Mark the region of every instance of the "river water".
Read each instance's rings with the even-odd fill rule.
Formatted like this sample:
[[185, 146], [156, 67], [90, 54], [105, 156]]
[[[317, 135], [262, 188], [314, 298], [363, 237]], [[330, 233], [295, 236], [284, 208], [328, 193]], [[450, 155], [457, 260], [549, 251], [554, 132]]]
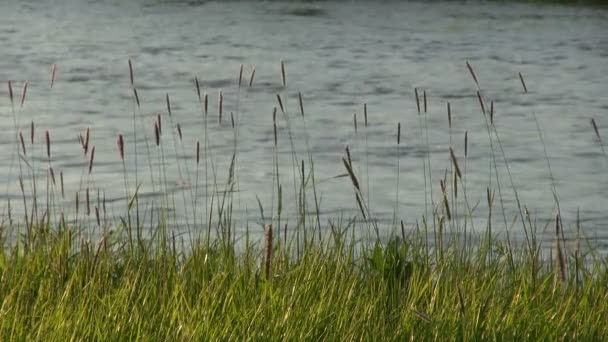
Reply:
[[[27, 143], [26, 163], [17, 163], [12, 108], [5, 86], [1, 98], [0, 173], [4, 219], [9, 197], [14, 214], [24, 211], [17, 175], [24, 174], [26, 193], [31, 194], [31, 167], [37, 172], [39, 202], [46, 203], [47, 158], [43, 131], [49, 130], [51, 141], [51, 165], [57, 177], [63, 171], [65, 199], [58, 192], [52, 197], [74, 220], [75, 194], [80, 188], [80, 218], [84, 218], [84, 192], [88, 185], [96, 207], [97, 189], [107, 200], [106, 216], [124, 216], [125, 189], [122, 164], [116, 148], [117, 135], [125, 134], [128, 187], [134, 189], [133, 111], [137, 113], [139, 190], [149, 210], [161, 202], [153, 193], [167, 191], [177, 212], [172, 221], [182, 228], [192, 224], [194, 196], [200, 216], [212, 198], [204, 196], [216, 187], [224, 189], [235, 141], [231, 115], [238, 127], [236, 187], [233, 197], [236, 226], [262, 232], [258, 197], [268, 218], [273, 206], [273, 108], [280, 106], [275, 96], [281, 93], [290, 126], [278, 110], [278, 159], [284, 202], [284, 222], [296, 225], [292, 156], [308, 168], [310, 151], [315, 164], [316, 190], [309, 186], [306, 191], [308, 209], [314, 208], [313, 189], [319, 198], [323, 222], [360, 213], [349, 178], [342, 160], [348, 145], [365, 201], [386, 234], [394, 221], [403, 219], [408, 230], [432, 211], [430, 193], [439, 211], [443, 211], [439, 181], [450, 169], [449, 148], [451, 144], [465, 176], [467, 200], [479, 231], [486, 225], [488, 185], [496, 192], [493, 224], [497, 232], [509, 225], [516, 235], [522, 232], [512, 188], [496, 136], [491, 137], [497, 166], [493, 166], [487, 127], [476, 96], [477, 87], [465, 63], [473, 65], [486, 106], [494, 100], [495, 124], [520, 201], [543, 228], [558, 211], [552, 192], [557, 192], [565, 228], [573, 231], [578, 210], [587, 236], [603, 239], [608, 234], [608, 165], [589, 121], [594, 116], [601, 132], [608, 140], [608, 9], [603, 8], [489, 3], [321, 2], [201, 2], [137, 0], [133, 1], [3, 1], [0, 5], [0, 81], [13, 80], [15, 117]], [[207, 171], [200, 163], [196, 182], [195, 141], [204, 142], [204, 121], [193, 80], [197, 75], [202, 92], [209, 94]], [[90, 145], [96, 145], [93, 173], [87, 177], [87, 160], [76, 137], [90, 126]], [[154, 121], [158, 112], [162, 115], [163, 150], [154, 147]], [[418, 115], [413, 89], [426, 90], [428, 113]], [[141, 103], [136, 110], [129, 79], [128, 58], [134, 64], [134, 81]], [[468, 211], [460, 189], [456, 215]], [[302, 92], [306, 119], [299, 118], [298, 92]], [[223, 94], [223, 120], [218, 122], [218, 92]], [[181, 144], [170, 127], [180, 125], [184, 136]], [[19, 104], [24, 80], [29, 84], [24, 105]], [[505, 216], [500, 208], [496, 172], [499, 176]], [[282, 87], [280, 60], [285, 61], [286, 87]], [[238, 90], [239, 65], [244, 64], [243, 87]], [[34, 145], [29, 145], [30, 121], [35, 122]], [[524, 95], [518, 73], [524, 74], [529, 92]], [[464, 133], [470, 138], [464, 171]], [[453, 127], [448, 126], [446, 104], [450, 101]], [[51, 65], [56, 63], [56, 78], [50, 90]], [[253, 66], [256, 71], [251, 90], [246, 86]], [[368, 106], [368, 128], [363, 120], [363, 102]], [[396, 144], [397, 124], [401, 125], [401, 145]], [[166, 93], [170, 96], [172, 115], [167, 114]], [[430, 165], [432, 183], [424, 180]], [[356, 134], [353, 123], [356, 112], [358, 127]], [[541, 144], [536, 121], [545, 141]], [[217, 180], [213, 181], [212, 160]]]

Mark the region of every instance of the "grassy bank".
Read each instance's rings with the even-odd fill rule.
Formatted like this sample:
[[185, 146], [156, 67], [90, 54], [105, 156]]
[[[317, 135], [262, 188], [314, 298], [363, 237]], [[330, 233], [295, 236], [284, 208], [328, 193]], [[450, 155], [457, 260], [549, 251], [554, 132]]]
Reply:
[[459, 242], [448, 243], [435, 255], [421, 239], [411, 236], [384, 244], [356, 244], [337, 233], [323, 243], [309, 243], [296, 258], [295, 251], [268, 236], [261, 245], [251, 245], [239, 251], [229, 244], [198, 245], [187, 252], [180, 252], [172, 241], [162, 240], [130, 250], [125, 241], [101, 242], [95, 245], [84, 242], [79, 248], [68, 230], [61, 233], [46, 235], [26, 252], [4, 250], [2, 254], [0, 293], [2, 300], [0, 335], [3, 339], [30, 340], [125, 340], [129, 339], [162, 340], [322, 339], [339, 340], [361, 339], [380, 340], [430, 339], [453, 340], [503, 339], [552, 340], [560, 339], [601, 340], [608, 336], [605, 320], [608, 316], [607, 270], [600, 259], [584, 263], [576, 254], [563, 256], [568, 265], [560, 266], [525, 252], [509, 255], [507, 245], [498, 242], [481, 248], [464, 250]]
[[[116, 135], [116, 157], [122, 167], [125, 196], [116, 199], [118, 215], [107, 217], [105, 193], [95, 183], [95, 146], [89, 145], [89, 129], [78, 137], [84, 153], [81, 180], [75, 195], [75, 208], [66, 207], [62, 171], [54, 169], [50, 134], [46, 130], [43, 153], [35, 156], [34, 123], [30, 124], [31, 140], [28, 144], [15, 118], [14, 164], [21, 192], [21, 215], [12, 214], [17, 205], [7, 201], [7, 216], [0, 227], [0, 337], [4, 340], [352, 340], [430, 340], [552, 340], [559, 339], [602, 340], [608, 338], [608, 270], [605, 259], [584, 235], [579, 218], [566, 239], [549, 157], [545, 154], [557, 211], [549, 222], [539, 220], [520, 201], [494, 119], [494, 104], [484, 98], [471, 64], [462, 69], [470, 74], [487, 132], [491, 155], [486, 203], [469, 203], [466, 190], [467, 132], [464, 136], [464, 153], [459, 156], [452, 144], [452, 118], [449, 102], [447, 108], [451, 144], [443, 152], [449, 161], [442, 180], [432, 179], [426, 91], [414, 89], [419, 124], [418, 139], [425, 152], [421, 160], [425, 191], [425, 212], [415, 227], [406, 227], [398, 216], [401, 124], [396, 123], [396, 138], [387, 148], [395, 149], [396, 179], [395, 207], [392, 222], [376, 221], [369, 200], [369, 167], [361, 156], [367, 155], [367, 106], [363, 105], [364, 126], [353, 128], [365, 148], [354, 152], [347, 146], [341, 161], [344, 173], [336, 177], [345, 180], [357, 211], [351, 218], [322, 221], [314, 158], [304, 131], [305, 155], [295, 149], [291, 124], [299, 119], [306, 130], [306, 117], [301, 93], [295, 100], [301, 112], [290, 115], [284, 105], [287, 101], [285, 65], [281, 63], [281, 85], [272, 119], [273, 134], [271, 204], [258, 202], [261, 220], [255, 235], [249, 221], [232, 215], [238, 202], [239, 175], [247, 166], [239, 164], [239, 112], [229, 114], [234, 141], [225, 178], [219, 177], [218, 157], [209, 146], [208, 97], [200, 89], [198, 77], [194, 82], [203, 123], [194, 153], [185, 159], [182, 130], [172, 115], [170, 97], [166, 96], [167, 111], [153, 116], [153, 126], [143, 121], [133, 68], [129, 60], [129, 77], [133, 98], [133, 133]], [[165, 158], [175, 164], [191, 185], [179, 194], [169, 190]], [[246, 81], [240, 68], [238, 82], [238, 97], [254, 85], [255, 68]], [[176, 219], [170, 213], [178, 207], [190, 211], [185, 227], [175, 227]], [[27, 82], [19, 102], [9, 82], [12, 115], [26, 100]], [[146, 159], [149, 167], [128, 174], [126, 165], [138, 157]], [[608, 162], [597, 123], [592, 118], [590, 133], [595, 135], [603, 157]], [[158, 194], [145, 204], [140, 186], [146, 183]], [[475, 208], [486, 205], [487, 225], [471, 229], [481, 222]], [[503, 193], [513, 193], [514, 216], [504, 205]], [[280, 139], [285, 139], [292, 154], [278, 154]], [[223, 113], [223, 93], [218, 94], [218, 120], [221, 125]], [[552, 239], [548, 242], [537, 235], [548, 226]], [[287, 171], [280, 166], [279, 158], [289, 159]], [[293, 188], [293, 197], [286, 198], [283, 188]], [[503, 230], [493, 227], [494, 215], [503, 226]], [[528, 91], [521, 73], [522, 96]], [[536, 120], [539, 140], [544, 146], [541, 129]], [[152, 126], [155, 134], [147, 136], [144, 129]], [[499, 177], [499, 165], [504, 165], [503, 176]], [[52, 67], [51, 89], [56, 78]], [[521, 238], [510, 235], [517, 229]]]

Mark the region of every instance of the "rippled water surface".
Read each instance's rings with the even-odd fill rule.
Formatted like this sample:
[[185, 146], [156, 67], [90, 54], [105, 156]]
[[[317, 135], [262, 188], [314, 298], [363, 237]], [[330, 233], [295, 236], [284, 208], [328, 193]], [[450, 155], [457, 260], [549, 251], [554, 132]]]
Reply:
[[[140, 0], [136, 1], [3, 1], [0, 5], [0, 81], [14, 81], [15, 114], [26, 141], [27, 156], [20, 172], [15, 154], [13, 116], [5, 85], [0, 101], [0, 157], [4, 214], [10, 197], [14, 212], [23, 211], [18, 176], [21, 171], [30, 190], [31, 166], [40, 180], [38, 192], [45, 199], [47, 162], [43, 131], [50, 131], [53, 171], [64, 173], [65, 193], [64, 210], [73, 212], [75, 192], [88, 186], [96, 204], [97, 189], [108, 198], [108, 216], [123, 214], [125, 191], [123, 169], [116, 147], [117, 135], [124, 133], [129, 187], [134, 189], [133, 100], [127, 63], [130, 57], [135, 67], [135, 84], [142, 104], [137, 112], [139, 178], [142, 194], [163, 191], [166, 184], [178, 211], [176, 223], [192, 224], [192, 199], [196, 196], [199, 215], [205, 207], [205, 182], [223, 191], [235, 142], [230, 113], [238, 126], [237, 187], [233, 197], [238, 228], [248, 222], [255, 228], [260, 219], [257, 196], [269, 217], [273, 198], [273, 108], [279, 106], [275, 95], [281, 94], [288, 113], [290, 129], [279, 109], [279, 160], [286, 217], [294, 224], [294, 190], [290, 130], [297, 159], [309, 164], [308, 150], [312, 152], [323, 220], [342, 215], [348, 217], [358, 213], [351, 182], [346, 176], [342, 159], [347, 144], [366, 199], [375, 217], [388, 229], [395, 213], [410, 227], [433, 209], [424, 189], [431, 186], [434, 202], [441, 203], [440, 181], [450, 167], [448, 150], [451, 143], [465, 175], [467, 202], [477, 218], [477, 228], [486, 224], [486, 186], [496, 190], [495, 211], [499, 213], [497, 171], [507, 217], [496, 216], [496, 230], [514, 221], [517, 206], [495, 134], [492, 138], [497, 166], [493, 167], [489, 138], [466, 61], [474, 67], [487, 108], [493, 99], [496, 126], [521, 203], [537, 216], [541, 227], [557, 212], [551, 189], [551, 171], [565, 222], [573, 222], [579, 209], [587, 234], [603, 238], [608, 227], [608, 166], [589, 122], [595, 116], [602, 134], [608, 133], [608, 79], [608, 11], [600, 8], [475, 3], [267, 2], [191, 2]], [[193, 82], [194, 75], [199, 77], [202, 91], [209, 94], [208, 139], [217, 179], [200, 164], [196, 181], [195, 141], [204, 141], [203, 117]], [[90, 144], [96, 147], [92, 176], [87, 176], [87, 162], [76, 137], [90, 126]], [[428, 113], [418, 116], [413, 88], [427, 89]], [[153, 123], [158, 112], [162, 115], [163, 150], [155, 148]], [[254, 65], [256, 72], [252, 88], [238, 89], [239, 64], [244, 64], [245, 85]], [[298, 116], [297, 92], [304, 94], [305, 122]], [[218, 124], [218, 93], [221, 88], [224, 99], [222, 124]], [[425, 183], [426, 151], [430, 150], [431, 184]], [[287, 88], [281, 88], [280, 60], [286, 61]], [[30, 81], [24, 107], [19, 104], [23, 80]], [[50, 65], [57, 64], [57, 80], [50, 91]], [[549, 169], [534, 117], [538, 120], [550, 162]], [[517, 73], [525, 75], [529, 93], [524, 95]], [[179, 123], [183, 132], [182, 144], [170, 127]], [[34, 146], [29, 145], [30, 121], [35, 123]], [[465, 170], [464, 133], [470, 136]], [[446, 104], [450, 101], [453, 125], [449, 129]], [[368, 128], [364, 128], [363, 103], [368, 105]], [[173, 111], [170, 119], [164, 100], [168, 93]], [[308, 207], [313, 208], [313, 188], [307, 189]], [[401, 145], [396, 147], [397, 123], [401, 123]], [[461, 189], [457, 211], [466, 211]], [[148, 209], [159, 205], [152, 195]], [[353, 115], [357, 112], [358, 130], [354, 130]], [[150, 169], [157, 181], [150, 183]]]

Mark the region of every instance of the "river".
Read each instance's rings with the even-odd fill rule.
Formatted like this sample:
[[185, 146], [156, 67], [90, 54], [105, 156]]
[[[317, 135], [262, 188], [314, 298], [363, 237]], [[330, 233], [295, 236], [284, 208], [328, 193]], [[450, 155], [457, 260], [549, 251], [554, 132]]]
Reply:
[[[181, 228], [193, 225], [193, 197], [197, 197], [197, 215], [205, 211], [205, 180], [223, 190], [234, 147], [234, 134], [230, 112], [238, 127], [236, 190], [233, 194], [236, 228], [262, 232], [258, 197], [269, 217], [273, 201], [273, 108], [278, 107], [277, 94], [284, 100], [290, 128], [278, 110], [278, 156], [285, 211], [283, 221], [296, 225], [292, 156], [308, 170], [309, 150], [315, 164], [316, 188], [306, 187], [308, 209], [313, 210], [316, 190], [324, 221], [359, 214], [352, 185], [344, 168], [345, 146], [349, 146], [355, 174], [360, 180], [364, 202], [387, 233], [393, 221], [403, 219], [408, 230], [432, 211], [430, 193], [442, 212], [440, 181], [450, 166], [450, 145], [461, 165], [468, 203], [478, 230], [483, 230], [487, 214], [486, 187], [496, 192], [493, 224], [498, 232], [510, 226], [516, 235], [522, 233], [511, 183], [503, 159], [502, 146], [519, 199], [550, 237], [557, 208], [552, 192], [557, 193], [565, 230], [573, 231], [578, 211], [587, 236], [602, 239], [608, 237], [608, 165], [589, 120], [594, 117], [604, 138], [608, 139], [608, 9], [589, 7], [473, 2], [283, 2], [81, 1], [3, 1], [0, 5], [0, 80], [4, 84], [1, 98], [0, 175], [4, 218], [9, 197], [14, 214], [24, 210], [17, 176], [24, 173], [26, 193], [31, 194], [31, 167], [37, 172], [39, 201], [46, 204], [46, 171], [48, 167], [44, 135], [48, 129], [51, 140], [51, 167], [64, 175], [65, 198], [55, 193], [56, 203], [74, 218], [74, 196], [80, 188], [80, 216], [84, 215], [82, 190], [89, 186], [92, 198], [106, 195], [108, 217], [124, 216], [125, 189], [122, 164], [116, 146], [117, 134], [124, 134], [129, 188], [134, 190], [133, 110], [137, 113], [139, 179], [141, 196], [151, 201], [146, 210], [161, 204], [153, 192], [169, 191], [177, 213], [171, 221]], [[200, 165], [196, 182], [195, 141], [204, 142], [203, 116], [193, 81], [196, 75], [203, 93], [209, 93], [208, 133], [209, 151], [218, 179]], [[477, 87], [466, 65], [467, 60], [474, 69], [487, 108], [494, 101], [494, 119], [501, 143], [493, 134], [494, 160], [483, 114], [476, 96]], [[8, 79], [13, 82], [15, 116], [26, 141], [28, 165], [17, 163], [12, 108], [6, 89]], [[95, 145], [95, 159], [91, 177], [77, 137], [90, 127], [90, 146]], [[162, 114], [163, 150], [154, 147], [154, 122], [157, 112]], [[428, 113], [418, 114], [413, 89], [427, 92]], [[130, 58], [134, 67], [134, 84], [141, 102], [136, 110], [127, 65]], [[182, 128], [182, 143], [171, 130], [171, 119]], [[222, 90], [223, 123], [218, 122], [218, 93]], [[302, 93], [306, 121], [299, 116], [298, 91]], [[461, 189], [456, 215], [467, 212]], [[29, 82], [24, 106], [19, 105], [24, 80]], [[505, 212], [502, 217], [496, 177], [498, 173]], [[282, 87], [280, 61], [286, 66], [286, 88]], [[464, 133], [470, 142], [464, 171]], [[51, 65], [56, 63], [56, 80], [50, 89]], [[29, 144], [31, 121], [35, 123], [34, 145]], [[238, 87], [239, 65], [244, 65], [242, 88]], [[447, 101], [451, 105], [452, 127], [448, 127]], [[528, 93], [523, 93], [519, 72], [525, 77]], [[253, 66], [256, 71], [251, 90], [247, 87]], [[364, 124], [363, 103], [368, 107], [368, 127]], [[396, 144], [397, 124], [401, 125], [401, 145]], [[167, 114], [166, 95], [170, 97], [172, 115]], [[431, 182], [424, 180], [430, 162]], [[541, 144], [536, 121], [545, 141]], [[292, 132], [294, 153], [288, 137]], [[150, 169], [156, 180], [150, 183]]]

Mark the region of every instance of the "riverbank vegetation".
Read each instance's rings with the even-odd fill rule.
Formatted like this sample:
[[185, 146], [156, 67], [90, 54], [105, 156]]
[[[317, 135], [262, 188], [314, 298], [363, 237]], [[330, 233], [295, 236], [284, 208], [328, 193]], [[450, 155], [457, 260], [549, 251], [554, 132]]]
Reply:
[[[64, 196], [63, 175], [53, 168], [50, 133], [46, 131], [44, 159], [32, 158], [27, 146], [34, 145], [33, 123], [30, 145], [15, 122], [14, 147], [22, 196], [18, 203], [7, 201], [7, 215], [1, 226], [0, 273], [0, 337], [4, 340], [320, 340], [413, 340], [424, 339], [459, 340], [602, 340], [608, 338], [608, 270], [605, 257], [585, 235], [579, 218], [566, 236], [556, 195], [557, 214], [547, 222], [537, 220], [519, 200], [494, 120], [493, 104], [484, 98], [473, 68], [468, 62], [462, 69], [471, 75], [489, 140], [496, 179], [487, 186], [486, 203], [468, 203], [466, 187], [467, 134], [462, 156], [451, 145], [444, 151], [449, 162], [444, 178], [432, 187], [426, 119], [427, 98], [424, 90], [414, 90], [420, 123], [419, 138], [428, 151], [421, 160], [428, 210], [414, 227], [406, 227], [396, 212], [391, 223], [375, 220], [365, 192], [369, 190], [368, 175], [345, 148], [342, 160], [346, 191], [352, 192], [356, 215], [322, 221], [312, 152], [298, 156], [292, 142], [292, 169], [280, 170], [277, 150], [280, 119], [291, 140], [289, 120], [306, 120], [302, 95], [297, 96], [300, 113], [288, 115], [284, 106], [286, 94], [276, 95], [277, 107], [272, 117], [273, 151], [272, 204], [258, 202], [261, 223], [239, 222], [232, 217], [239, 172], [245, 172], [238, 159], [238, 113], [228, 116], [234, 131], [234, 148], [224, 182], [219, 180], [207, 138], [208, 97], [200, 90], [198, 77], [194, 82], [205, 125], [191, 158], [174, 159], [191, 176], [189, 189], [183, 191], [184, 205], [192, 204], [188, 230], [172, 226], [171, 208], [176, 209], [182, 199], [168, 193], [166, 163], [149, 164], [149, 168], [128, 175], [125, 159], [137, 155], [165, 161], [171, 148], [181, 148], [182, 130], [171, 118], [171, 101], [167, 95], [167, 112], [154, 118], [154, 136], [138, 148], [128, 143], [137, 140], [141, 116], [133, 66], [129, 60], [129, 75], [134, 107], [132, 136], [116, 135], [116, 157], [122, 161], [125, 196], [117, 200], [123, 211], [107, 218], [105, 197], [90, 185], [95, 168], [95, 146], [90, 146], [88, 129], [78, 139], [84, 151], [82, 186], [76, 194], [75, 209], [56, 204]], [[146, 206], [139, 186], [149, 179], [157, 188], [156, 205]], [[603, 158], [608, 162], [597, 121], [591, 118], [590, 133], [597, 141]], [[476, 206], [486, 206], [487, 226], [470, 230], [479, 219], [474, 212]], [[502, 199], [503, 193], [513, 192], [515, 215], [509, 218]], [[238, 88], [254, 85], [255, 68], [246, 80], [240, 68]], [[26, 100], [27, 83], [19, 101], [9, 84], [9, 96], [14, 108]], [[492, 225], [494, 214], [504, 219], [506, 230], [498, 232]], [[508, 177], [498, 178], [496, 158], [505, 162]], [[401, 125], [396, 124], [393, 145], [398, 149], [401, 143]], [[282, 186], [294, 187], [294, 198], [286, 199]], [[281, 86], [286, 89], [285, 66], [281, 63]], [[221, 122], [223, 96], [220, 91], [217, 111]], [[365, 132], [368, 109], [363, 105], [364, 127], [353, 127]], [[295, 208], [290, 225], [286, 219], [288, 206]], [[537, 234], [552, 231], [549, 242]], [[528, 91], [523, 77], [519, 75], [523, 94]], [[509, 234], [516, 229], [523, 232], [521, 239]], [[53, 66], [50, 87], [56, 80]], [[448, 124], [453, 120], [447, 104]], [[399, 204], [398, 184], [395, 197]]]

